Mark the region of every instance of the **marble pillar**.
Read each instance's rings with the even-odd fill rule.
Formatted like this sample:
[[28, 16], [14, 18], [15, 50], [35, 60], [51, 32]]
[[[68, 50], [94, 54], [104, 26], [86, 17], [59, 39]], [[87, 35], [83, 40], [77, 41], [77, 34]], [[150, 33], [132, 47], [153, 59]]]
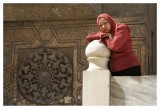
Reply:
[[89, 63], [89, 66], [87, 70], [85, 71], [83, 71], [83, 84], [82, 101], [82, 105], [99, 106], [105, 106], [109, 105], [110, 101], [110, 72], [108, 68], [108, 63], [110, 55], [110, 51], [104, 44], [99, 42], [99, 40], [95, 40], [91, 42], [90, 42], [86, 48], [85, 52], [87, 59]]

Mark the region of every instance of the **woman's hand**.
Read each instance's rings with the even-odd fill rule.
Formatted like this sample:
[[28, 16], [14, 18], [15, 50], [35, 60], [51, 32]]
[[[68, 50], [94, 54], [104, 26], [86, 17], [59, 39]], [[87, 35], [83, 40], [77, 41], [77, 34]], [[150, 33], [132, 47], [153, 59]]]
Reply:
[[112, 40], [112, 36], [111, 33], [108, 33], [101, 36], [102, 39], [107, 37], [111, 40]]

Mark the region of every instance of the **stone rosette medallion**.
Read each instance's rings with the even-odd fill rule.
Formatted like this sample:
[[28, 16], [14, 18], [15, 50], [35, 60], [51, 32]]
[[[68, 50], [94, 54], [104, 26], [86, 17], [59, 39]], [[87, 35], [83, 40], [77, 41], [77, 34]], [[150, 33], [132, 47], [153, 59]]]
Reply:
[[17, 78], [18, 86], [24, 97], [29, 100], [38, 104], [48, 104], [51, 102], [59, 100], [66, 95], [66, 94], [70, 88], [72, 83], [72, 68], [70, 63], [67, 57], [63, 54], [56, 50], [47, 48], [49, 49], [41, 49], [35, 52], [30, 54], [24, 58], [20, 67], [18, 70], [17, 74]]

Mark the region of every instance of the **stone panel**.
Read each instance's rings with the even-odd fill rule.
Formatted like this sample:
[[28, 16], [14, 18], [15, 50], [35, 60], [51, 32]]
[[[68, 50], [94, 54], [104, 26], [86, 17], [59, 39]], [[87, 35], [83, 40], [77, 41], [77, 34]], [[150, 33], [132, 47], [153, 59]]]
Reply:
[[65, 24], [67, 25], [60, 26], [58, 33], [60, 39], [63, 40], [71, 40], [69, 41], [76, 40], [80, 40], [81, 42], [81, 46], [85, 46], [87, 43], [86, 37], [88, 33], [93, 32], [98, 31], [98, 29], [96, 25], [92, 24], [79, 24], [71, 25]]
[[4, 29], [4, 35], [5, 37], [4, 38], [5, 44], [8, 44], [15, 41], [16, 42], [30, 42], [34, 41], [35, 37], [36, 39], [36, 34], [33, 28], [34, 27], [29, 27], [25, 28], [25, 27], [18, 28], [14, 27], [16, 28]]
[[[7, 73], [4, 75], [5, 79], [10, 79], [7, 77], [17, 78], [18, 75], [16, 73], [17, 71], [20, 67], [22, 63], [23, 58], [26, 57], [27, 54], [32, 53], [39, 49], [40, 48], [46, 48], [55, 49], [66, 55], [71, 62], [71, 64], [73, 67], [73, 73], [74, 71], [73, 78], [72, 85], [75, 87], [70, 88], [70, 90], [65, 95], [63, 98], [57, 101], [51, 101], [49, 104], [55, 105], [62, 104], [70, 105], [74, 103], [76, 103], [77, 89], [80, 85], [78, 85], [79, 84], [77, 79], [78, 72], [83, 72], [81, 71], [85, 69], [83, 68], [85, 64], [82, 61], [82, 66], [80, 62], [81, 60], [81, 55], [77, 55], [77, 54], [81, 54], [81, 51], [79, 51], [80, 47], [80, 38], [77, 40], [70, 40], [60, 39], [56, 32], [56, 31], [54, 28], [54, 23], [48, 23], [49, 26], [43, 25], [40, 25], [42, 23], [41, 22], [39, 23], [34, 23], [32, 24], [24, 23], [25, 28], [19, 26], [16, 28], [13, 26], [9, 24], [8, 23], [6, 27], [5, 25], [6, 34], [9, 34], [7, 33], [11, 31], [9, 30], [19, 31], [19, 29], [20, 28], [23, 28], [23, 31], [25, 32], [17, 32], [20, 34], [16, 34], [16, 36], [17, 40], [15, 40], [9, 39], [4, 41], [6, 47], [4, 47], [5, 51], [7, 51], [7, 46], [12, 44], [14, 49], [13, 52], [11, 52], [13, 56], [5, 65], [5, 70], [7, 70], [10, 63], [14, 68], [14, 72], [7, 75]], [[25, 99], [25, 98], [21, 92], [22, 91], [16, 90], [12, 90], [15, 94], [14, 98], [10, 97], [14, 95], [9, 96], [5, 94], [6, 99], [10, 99], [8, 100], [9, 101], [5, 100], [5, 103], [9, 105], [13, 104], [13, 99], [15, 100], [15, 104], [18, 105], [36, 105], [35, 103], [30, 101], [30, 100]], [[32, 27], [36, 34], [35, 33], [34, 41], [27, 43], [22, 39], [25, 39], [25, 37], [19, 37], [22, 36], [28, 32], [28, 28], [29, 28]], [[42, 40], [47, 33], [49, 35], [53, 38], [48, 38], [46, 43], [46, 40]], [[3, 83], [7, 86], [3, 88], [5, 89], [6, 91], [8, 87], [9, 88], [6, 81]], [[34, 25], [39, 25], [41, 26], [40, 27], [37, 31], [37, 28], [34, 28]], [[12, 89], [14, 88], [12, 84], [12, 83], [9, 83]], [[13, 83], [17, 83], [16, 79], [12, 81], [14, 82]], [[11, 60], [15, 60], [12, 62], [15, 64], [11, 64], [11, 63]], [[45, 34], [41, 34], [44, 30]], [[32, 40], [32, 37], [30, 37], [30, 40]], [[8, 53], [7, 56], [10, 56]], [[46, 28], [47, 26], [47, 30], [46, 32]], [[30, 35], [32, 36], [31, 32]], [[12, 91], [10, 94], [13, 93]], [[36, 43], [39, 42], [39, 44]], [[75, 64], [78, 63], [80, 64]], [[73, 85], [74, 84], [76, 84], [76, 85]]]
[[91, 18], [95, 18], [97, 15], [95, 11], [91, 5], [87, 4], [4, 4], [4, 21], [15, 21], [38, 20], [49, 20], [66, 19], [82, 19]]
[[143, 24], [139, 24], [133, 23], [135, 24], [129, 24], [130, 29], [131, 33], [131, 37], [134, 38], [134, 37], [139, 38], [145, 38], [146, 33], [146, 29], [147, 29], [145, 25], [142, 23]]
[[52, 36], [53, 38], [53, 33], [51, 27], [46, 26], [42, 26], [44, 27], [40, 28], [39, 32], [40, 30], [40, 36], [43, 41], [47, 41], [51, 40]]
[[114, 17], [121, 18], [123, 19], [124, 18], [130, 19], [128, 18], [132, 17], [136, 18], [137, 17], [142, 17], [146, 14], [147, 4], [126, 4], [120, 3], [122, 4], [104, 4], [103, 8], [103, 12], [106, 13], [107, 13]]

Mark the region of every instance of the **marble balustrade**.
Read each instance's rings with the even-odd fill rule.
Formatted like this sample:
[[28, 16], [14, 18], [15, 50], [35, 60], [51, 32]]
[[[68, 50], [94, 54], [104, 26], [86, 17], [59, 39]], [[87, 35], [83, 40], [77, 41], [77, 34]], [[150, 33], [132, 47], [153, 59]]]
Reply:
[[110, 95], [110, 105], [118, 106], [153, 106], [157, 105], [157, 76], [155, 75], [151, 75], [149, 76], [113, 76], [111, 77], [111, 81], [110, 86], [111, 84]]

